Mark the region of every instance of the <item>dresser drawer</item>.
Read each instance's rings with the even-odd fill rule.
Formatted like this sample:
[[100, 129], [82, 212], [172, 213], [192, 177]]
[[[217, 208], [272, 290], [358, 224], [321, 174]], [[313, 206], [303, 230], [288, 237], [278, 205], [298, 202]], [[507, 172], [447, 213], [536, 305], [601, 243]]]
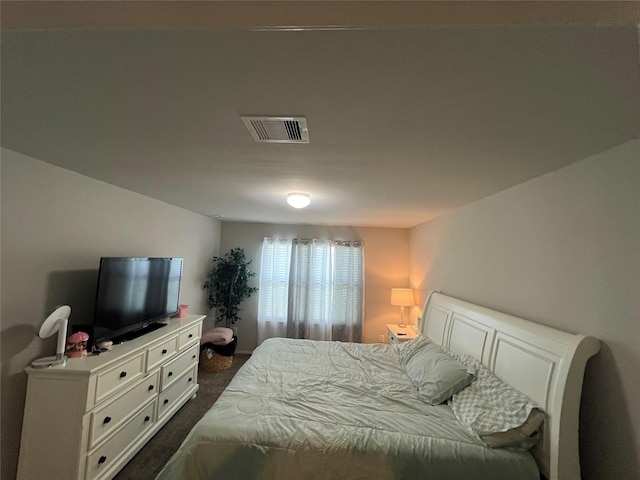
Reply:
[[159, 388], [159, 370], [155, 373], [141, 380], [136, 386], [120, 395], [94, 411], [91, 416], [91, 425], [89, 441], [89, 448], [93, 448], [104, 438], [109, 434], [119, 428], [121, 424], [125, 422], [137, 408], [158, 394]]
[[118, 462], [119, 457], [125, 453], [127, 453], [134, 443], [139, 438], [154, 425], [156, 417], [155, 412], [156, 402], [152, 401], [130, 420], [114, 436], [101, 446], [88, 455], [87, 459], [86, 474], [86, 479], [107, 478], [111, 478], [112, 474], [111, 470]]
[[172, 338], [150, 348], [147, 355], [147, 371], [150, 371], [161, 363], [171, 358], [178, 350], [178, 335]]
[[145, 353], [142, 352], [134, 357], [102, 373], [98, 374], [96, 382], [96, 404], [122, 388], [133, 383], [143, 375], [144, 371], [144, 363]]
[[161, 394], [159, 398], [158, 417], [159, 419], [168, 412], [169, 412], [176, 403], [185, 393], [191, 391], [197, 383], [197, 365], [194, 365], [180, 377], [176, 379], [168, 389]]
[[177, 357], [161, 367], [161, 391], [163, 392], [185, 372], [190, 367], [193, 365], [197, 365], [198, 361], [199, 344], [196, 344]]
[[179, 339], [179, 349], [183, 348], [200, 337], [201, 323], [181, 333]]

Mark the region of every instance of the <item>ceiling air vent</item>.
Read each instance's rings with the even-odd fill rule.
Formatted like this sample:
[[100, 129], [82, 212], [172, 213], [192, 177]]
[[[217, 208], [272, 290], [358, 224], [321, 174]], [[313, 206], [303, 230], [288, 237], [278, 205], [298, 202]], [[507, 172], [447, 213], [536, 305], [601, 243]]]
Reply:
[[302, 117], [273, 117], [251, 116], [241, 116], [242, 120], [256, 142], [277, 143], [309, 143], [309, 137], [307, 127], [306, 118]]

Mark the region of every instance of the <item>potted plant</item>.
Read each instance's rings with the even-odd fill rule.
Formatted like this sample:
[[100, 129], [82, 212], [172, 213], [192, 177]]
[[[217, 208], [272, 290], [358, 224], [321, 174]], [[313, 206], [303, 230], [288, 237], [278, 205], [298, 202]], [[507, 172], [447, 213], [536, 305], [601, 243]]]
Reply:
[[249, 286], [249, 279], [255, 277], [256, 273], [248, 269], [252, 260], [247, 261], [243, 248], [234, 248], [221, 257], [213, 257], [212, 266], [207, 275], [203, 288], [209, 291], [207, 305], [209, 309], [217, 308], [216, 324], [224, 322], [225, 327], [230, 328], [239, 320], [240, 304], [258, 290], [258, 288]]

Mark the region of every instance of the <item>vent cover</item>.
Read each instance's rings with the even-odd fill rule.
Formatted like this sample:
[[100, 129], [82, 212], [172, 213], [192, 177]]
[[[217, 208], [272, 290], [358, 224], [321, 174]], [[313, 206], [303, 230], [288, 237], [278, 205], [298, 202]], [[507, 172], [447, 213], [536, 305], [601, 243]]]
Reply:
[[309, 137], [307, 127], [306, 118], [302, 117], [273, 117], [251, 116], [241, 116], [242, 120], [256, 142], [273, 143], [309, 143]]

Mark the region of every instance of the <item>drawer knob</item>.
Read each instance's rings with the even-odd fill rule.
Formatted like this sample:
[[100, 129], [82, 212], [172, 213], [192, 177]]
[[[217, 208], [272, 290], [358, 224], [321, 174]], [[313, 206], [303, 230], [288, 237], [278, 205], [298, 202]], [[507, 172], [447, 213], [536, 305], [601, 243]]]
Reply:
[[154, 389], [154, 385], [149, 385], [148, 390], [151, 391]]
[[188, 380], [188, 382], [191, 382], [193, 380], [192, 377], [189, 377]]
[[173, 374], [173, 372], [171, 371], [168, 372], [168, 377], [171, 377]]
[[167, 353], [167, 349], [163, 349], [162, 352], [162, 354], [166, 354]]
[[189, 334], [188, 337], [189, 338], [193, 338], [193, 334]]
[[122, 371], [120, 374], [120, 378], [122, 378], [126, 377], [127, 373], [126, 371]]
[[163, 405], [165, 405], [169, 403], [169, 400], [167, 399], [165, 399], [163, 403], [165, 404]]
[[109, 422], [113, 419], [112, 418], [108, 416], [104, 418], [103, 423], [106, 424], [111, 423]]
[[195, 359], [196, 357], [195, 353], [192, 357], [192, 359]]
[[145, 423], [149, 421], [150, 419], [150, 417], [149, 416], [145, 416], [144, 421]]
[[98, 464], [103, 464], [107, 459], [107, 457], [105, 456], [101, 456], [98, 461]]

